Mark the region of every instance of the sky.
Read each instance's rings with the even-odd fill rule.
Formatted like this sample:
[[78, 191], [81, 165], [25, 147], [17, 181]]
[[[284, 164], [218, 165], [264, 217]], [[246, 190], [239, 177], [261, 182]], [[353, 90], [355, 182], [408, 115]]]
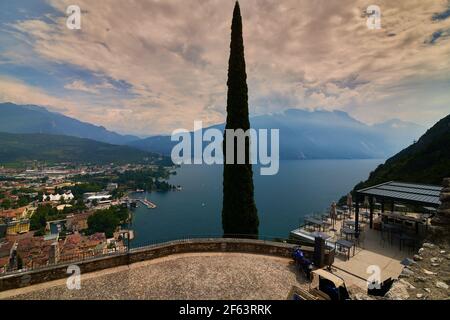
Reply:
[[[201, 120], [206, 125], [224, 122], [226, 115], [227, 67], [229, 55], [230, 28], [234, 1], [227, 0], [0, 0], [0, 101], [45, 106], [51, 110], [119, 132], [143, 136], [171, 132], [182, 127], [192, 131], [194, 121]], [[249, 92], [250, 114], [255, 115], [280, 112], [291, 108], [345, 111], [358, 120], [371, 124], [395, 118], [420, 124], [429, 127], [450, 112], [450, 0], [241, 0]], [[66, 25], [66, 7], [76, 4], [81, 8], [81, 30], [70, 30]], [[381, 29], [368, 29], [366, 7], [376, 4], [381, 10]]]

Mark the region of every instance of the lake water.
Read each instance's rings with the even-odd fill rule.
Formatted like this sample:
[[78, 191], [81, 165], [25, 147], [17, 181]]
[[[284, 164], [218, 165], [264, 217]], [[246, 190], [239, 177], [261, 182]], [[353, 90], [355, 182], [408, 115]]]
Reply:
[[[316, 212], [326, 211], [332, 201], [336, 201], [353, 188], [356, 183], [366, 179], [371, 171], [385, 160], [321, 160], [281, 161], [279, 173], [273, 176], [260, 176], [256, 166], [254, 170], [255, 200], [258, 210], [260, 222], [259, 232], [261, 236], [274, 237], [287, 237], [290, 231], [298, 227], [301, 217]], [[157, 209], [148, 209], [141, 204], [134, 212], [132, 227], [136, 233], [132, 244], [133, 248], [155, 242], [171, 240], [191, 236], [221, 235], [222, 181], [223, 166], [195, 165], [185, 165], [177, 169], [177, 175], [171, 176], [169, 183], [176, 185], [182, 185], [182, 191], [175, 191], [164, 193], [155, 192], [146, 194], [133, 194], [134, 197], [146, 197], [158, 205]]]

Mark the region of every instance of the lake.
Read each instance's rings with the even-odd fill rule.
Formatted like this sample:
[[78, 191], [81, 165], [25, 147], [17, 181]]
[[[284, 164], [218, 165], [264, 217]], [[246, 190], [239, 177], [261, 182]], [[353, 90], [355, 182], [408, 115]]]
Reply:
[[[256, 166], [254, 170], [255, 200], [258, 210], [260, 222], [259, 232], [261, 236], [274, 237], [287, 237], [290, 231], [297, 228], [302, 217], [311, 213], [326, 211], [331, 203], [347, 193], [359, 182], [366, 179], [371, 171], [385, 161], [380, 159], [376, 160], [317, 160], [281, 161], [279, 173], [273, 176], [260, 176]], [[222, 197], [222, 180], [223, 166], [217, 165], [212, 166], [204, 165], [184, 165], [177, 169], [177, 174], [172, 176], [169, 181], [172, 185], [182, 185], [182, 191], [174, 191], [163, 193], [158, 192], [134, 194], [133, 198], [146, 197], [157, 205], [157, 209], [149, 209], [141, 204], [134, 211], [132, 227], [135, 232], [135, 238], [132, 243], [133, 247], [191, 236], [218, 236], [222, 235], [221, 219]]]

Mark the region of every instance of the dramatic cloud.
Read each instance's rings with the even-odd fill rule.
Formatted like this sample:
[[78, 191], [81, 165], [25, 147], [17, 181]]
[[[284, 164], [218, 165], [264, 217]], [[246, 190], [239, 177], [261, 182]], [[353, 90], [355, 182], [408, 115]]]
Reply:
[[14, 102], [20, 104], [38, 104], [38, 105], [51, 107], [57, 111], [61, 112], [65, 112], [69, 111], [65, 108], [76, 108], [76, 104], [72, 103], [72, 102], [57, 98], [49, 95], [38, 87], [29, 86], [20, 81], [13, 79], [4, 77], [0, 77], [0, 101], [9, 101]]
[[75, 90], [87, 92], [87, 93], [98, 94], [100, 89], [114, 89], [113, 85], [107, 82], [103, 82], [99, 84], [89, 85], [84, 82], [84, 81], [80, 80], [76, 80], [71, 83], [65, 84], [64, 88], [71, 90]]
[[[40, 92], [35, 102], [66, 110], [68, 114], [124, 132], [147, 134], [170, 131], [180, 127], [191, 128], [194, 120], [202, 120], [207, 124], [222, 122], [225, 116], [227, 64], [228, 60], [231, 16], [234, 1], [214, 0], [193, 0], [135, 1], [115, 0], [103, 1], [76, 0], [83, 12], [81, 30], [69, 30], [66, 26], [65, 12], [68, 5], [75, 4], [72, 0], [48, 0], [53, 12], [37, 17], [16, 20], [8, 23], [8, 36], [31, 49], [34, 55], [29, 57], [26, 50], [0, 50], [0, 74], [2, 61], [12, 65], [36, 64], [36, 58], [59, 65], [67, 65], [71, 72], [62, 76], [57, 72], [51, 76], [60, 80], [61, 88], [39, 88], [35, 82], [32, 87]], [[255, 114], [281, 111], [286, 108], [337, 109], [346, 111], [361, 120], [370, 123], [393, 118], [399, 118], [429, 125], [448, 113], [450, 81], [449, 2], [442, 0], [422, 0], [376, 1], [382, 11], [381, 30], [368, 30], [364, 13], [370, 3], [362, 0], [246, 0], [241, 2], [243, 20], [251, 112]], [[10, 87], [0, 87], [0, 95], [5, 96]], [[77, 98], [77, 104], [64, 102]], [[18, 74], [21, 85], [26, 81]]]

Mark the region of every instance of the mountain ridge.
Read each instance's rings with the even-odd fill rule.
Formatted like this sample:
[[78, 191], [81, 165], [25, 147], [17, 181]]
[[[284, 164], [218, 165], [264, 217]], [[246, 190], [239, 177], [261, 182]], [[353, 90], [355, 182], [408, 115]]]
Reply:
[[131, 141], [139, 139], [137, 136], [129, 135], [121, 135], [115, 132], [108, 130], [102, 126], [98, 126], [69, 117], [59, 113], [50, 111], [44, 107], [35, 105], [19, 105], [9, 102], [4, 103], [0, 103], [0, 132], [17, 133], [15, 134], [28, 133], [40, 133], [71, 136], [90, 139], [106, 143], [123, 145]]
[[450, 114], [440, 120], [423, 135], [413, 144], [399, 152], [390, 158], [383, 164], [379, 165], [369, 176], [367, 180], [356, 185], [355, 190], [389, 181], [395, 180], [405, 182], [410, 182], [441, 185], [443, 179], [450, 176]]
[[[310, 159], [349, 159], [386, 158], [397, 152], [411, 143], [423, 133], [426, 129], [418, 125], [393, 119], [391, 123], [404, 124], [399, 127], [388, 126], [388, 122], [370, 126], [352, 118], [349, 114], [342, 111], [310, 111], [299, 109], [288, 109], [280, 113], [250, 117], [251, 127], [257, 129], [280, 129], [280, 158], [287, 160]], [[172, 142], [169, 135], [160, 135], [134, 141], [126, 144], [147, 151], [152, 150], [164, 154], [170, 154], [172, 147], [178, 142]], [[224, 129], [224, 124], [218, 124], [206, 128]]]
[[[280, 129], [280, 158], [287, 160], [310, 159], [352, 159], [385, 158], [389, 157], [413, 142], [426, 130], [421, 126], [395, 119], [372, 125], [368, 125], [355, 119], [345, 112], [337, 110], [333, 111], [320, 110], [288, 109], [282, 112], [251, 117], [250, 121], [253, 128], [258, 129]], [[94, 125], [48, 110], [44, 107], [33, 105], [18, 105], [11, 103], [0, 103], [0, 132], [19, 133], [40, 133], [71, 136], [90, 139], [111, 144], [126, 145], [148, 152], [154, 152], [166, 155], [170, 155], [172, 149], [176, 142], [172, 142], [169, 135], [157, 135], [142, 139], [132, 135], [120, 135], [101, 126]], [[209, 126], [223, 131], [224, 123]]]
[[129, 146], [114, 145], [83, 138], [79, 138], [70, 136], [41, 134], [17, 134], [0, 132], [0, 163], [4, 164], [15, 163], [21, 163], [29, 161], [43, 161], [53, 163], [61, 163], [65, 162], [72, 163], [85, 164], [89, 163], [94, 164], [118, 163], [122, 164], [129, 163], [154, 163], [158, 164], [162, 161], [168, 161], [168, 159], [156, 154], [147, 152], [133, 148]]

